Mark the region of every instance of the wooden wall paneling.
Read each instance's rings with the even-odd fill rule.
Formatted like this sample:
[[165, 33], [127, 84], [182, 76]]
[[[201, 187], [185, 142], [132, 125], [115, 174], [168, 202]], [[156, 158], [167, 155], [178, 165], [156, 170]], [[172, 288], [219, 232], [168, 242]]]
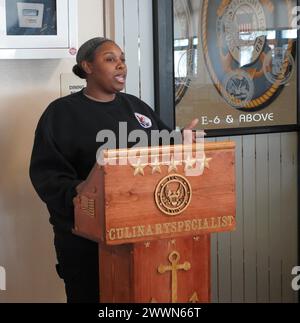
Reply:
[[257, 295], [256, 286], [257, 286], [256, 259], [257, 246], [256, 239], [256, 211], [255, 207], [256, 203], [255, 196], [255, 174], [256, 170], [255, 157], [255, 135], [251, 135], [243, 137], [243, 145], [247, 148], [243, 150], [243, 194], [244, 216], [244, 265], [245, 263], [244, 272], [244, 302], [256, 302], [256, 293]]
[[255, 149], [256, 153], [255, 166], [256, 169], [255, 178], [256, 206], [256, 236], [257, 250], [256, 255], [257, 277], [257, 302], [264, 303], [269, 301], [269, 257], [267, 256], [269, 253], [269, 200], [268, 196], [269, 190], [269, 177], [268, 170], [269, 164], [268, 157], [268, 135], [257, 135], [255, 139]]
[[292, 279], [291, 272], [293, 267], [298, 265], [297, 254], [297, 233], [298, 229], [297, 210], [297, 135], [294, 133], [286, 133], [281, 135], [281, 175], [281, 233], [282, 259], [282, 302], [297, 302], [297, 293], [291, 289], [291, 284]]
[[[218, 287], [219, 303], [227, 303], [231, 302], [231, 249], [230, 232], [218, 233], [218, 268]], [[221, 137], [216, 139], [217, 142], [224, 141], [229, 141], [229, 137]]]
[[244, 218], [243, 195], [243, 137], [239, 136], [240, 137], [231, 137], [231, 140], [235, 141], [236, 145], [236, 231], [231, 233], [231, 295], [231, 301], [235, 303], [239, 303], [243, 301], [244, 297], [244, 261], [243, 257], [244, 253]]
[[281, 147], [281, 134], [272, 134], [268, 135], [268, 144], [269, 164], [268, 168], [269, 186], [268, 200], [269, 208], [269, 252], [267, 256], [269, 260], [269, 301], [278, 303], [282, 301], [281, 284], [281, 274], [282, 270], [281, 261], [282, 250], [280, 238], [281, 224]]

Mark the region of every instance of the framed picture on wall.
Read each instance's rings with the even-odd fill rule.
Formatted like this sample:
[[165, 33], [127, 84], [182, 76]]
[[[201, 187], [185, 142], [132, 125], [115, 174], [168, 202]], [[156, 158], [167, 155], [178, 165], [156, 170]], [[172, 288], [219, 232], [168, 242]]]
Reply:
[[0, 58], [4, 59], [25, 58], [54, 58], [73, 57], [77, 51], [77, 0], [0, 0]]
[[199, 119], [199, 129], [205, 129], [209, 136], [222, 136], [259, 133], [293, 131], [298, 130], [298, 33], [300, 9], [296, 0], [169, 0], [163, 1], [153, 0], [154, 16], [156, 104], [162, 118], [172, 127], [183, 127], [195, 118]]

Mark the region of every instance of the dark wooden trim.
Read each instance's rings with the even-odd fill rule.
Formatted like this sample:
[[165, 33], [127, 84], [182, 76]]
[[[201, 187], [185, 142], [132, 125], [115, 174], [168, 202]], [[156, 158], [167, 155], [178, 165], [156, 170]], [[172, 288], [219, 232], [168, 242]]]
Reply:
[[154, 74], [155, 82], [154, 86], [155, 90], [155, 107], [162, 120], [172, 129], [175, 127], [175, 104], [174, 81], [173, 77], [174, 73], [173, 34], [174, 36], [173, 17], [173, 0], [153, 0], [153, 14], [154, 36]]
[[241, 128], [237, 128], [221, 129], [205, 130], [205, 131], [207, 135], [205, 136], [209, 138], [212, 137], [221, 137], [236, 136], [247, 135], [260, 134], [281, 133], [294, 132], [298, 132], [299, 130], [299, 126], [297, 125], [287, 125], [285, 126], [261, 127]]

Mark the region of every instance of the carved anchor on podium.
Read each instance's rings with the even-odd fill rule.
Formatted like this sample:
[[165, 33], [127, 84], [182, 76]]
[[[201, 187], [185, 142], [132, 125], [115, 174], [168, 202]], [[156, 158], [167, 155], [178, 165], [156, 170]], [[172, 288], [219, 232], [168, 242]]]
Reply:
[[164, 274], [165, 272], [170, 271], [172, 272], [172, 303], [177, 303], [178, 297], [178, 288], [177, 271], [179, 270], [183, 270], [187, 271], [191, 269], [191, 264], [188, 262], [184, 262], [183, 264], [179, 264], [180, 256], [179, 252], [173, 251], [169, 256], [169, 260], [171, 264], [171, 265], [167, 266], [161, 265], [158, 267], [158, 271], [160, 274]]

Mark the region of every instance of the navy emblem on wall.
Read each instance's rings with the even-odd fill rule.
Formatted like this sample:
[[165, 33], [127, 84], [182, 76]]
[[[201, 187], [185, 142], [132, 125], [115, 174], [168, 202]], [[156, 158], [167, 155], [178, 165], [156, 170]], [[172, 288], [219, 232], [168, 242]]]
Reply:
[[[205, 63], [211, 79], [214, 85], [227, 104], [236, 109], [251, 111], [261, 109], [269, 105], [281, 92], [292, 77], [295, 65], [296, 39], [292, 33], [293, 9], [296, 2], [292, 0], [221, 0], [213, 1], [203, 0], [202, 11], [202, 46]], [[279, 15], [282, 28], [276, 25]]]

